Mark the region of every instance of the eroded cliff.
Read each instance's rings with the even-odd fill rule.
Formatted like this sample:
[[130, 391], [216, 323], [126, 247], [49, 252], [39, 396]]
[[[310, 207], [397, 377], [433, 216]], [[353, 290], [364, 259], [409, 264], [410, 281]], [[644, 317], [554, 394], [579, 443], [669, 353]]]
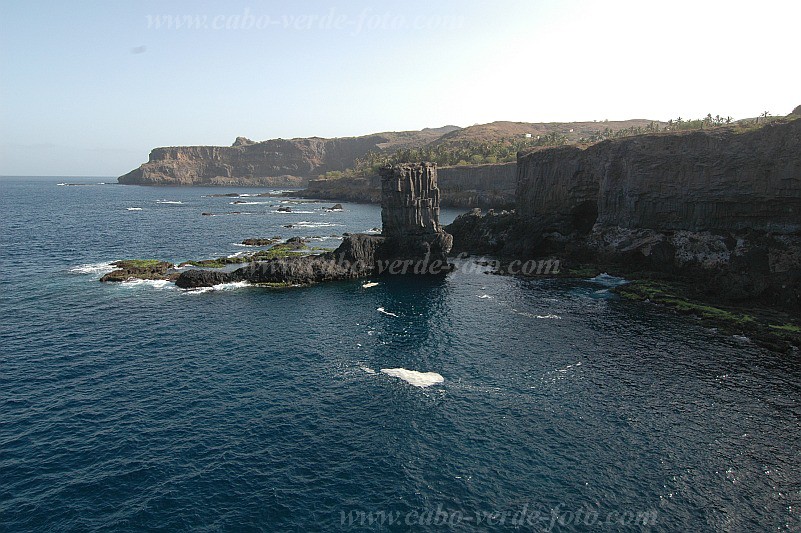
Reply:
[[363, 156], [389, 140], [380, 134], [362, 137], [329, 139], [313, 138], [284, 140], [278, 139], [255, 143], [239, 137], [231, 147], [205, 146], [194, 146], [157, 148], [151, 151], [148, 162], [117, 179], [121, 184], [154, 185], [297, 186], [304, 186], [310, 177], [332, 170], [342, 170], [351, 165], [355, 159]]

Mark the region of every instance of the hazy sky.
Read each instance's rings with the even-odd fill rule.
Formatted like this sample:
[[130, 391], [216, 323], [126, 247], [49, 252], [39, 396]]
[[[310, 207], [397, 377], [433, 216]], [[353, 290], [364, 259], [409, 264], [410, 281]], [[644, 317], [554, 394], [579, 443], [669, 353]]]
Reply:
[[782, 116], [801, 103], [801, 70], [798, 66], [798, 27], [801, 3], [793, 1], [705, 2], [499, 0], [474, 2], [452, 0], [233, 2], [66, 1], [0, 0], [0, 175], [118, 176], [145, 162], [150, 149], [157, 146], [206, 144], [230, 145], [239, 134], [255, 140], [312, 136], [345, 136], [455, 124], [461, 126], [501, 120], [538, 122], [603, 119], [700, 117], [710, 113], [743, 118], [767, 111]]

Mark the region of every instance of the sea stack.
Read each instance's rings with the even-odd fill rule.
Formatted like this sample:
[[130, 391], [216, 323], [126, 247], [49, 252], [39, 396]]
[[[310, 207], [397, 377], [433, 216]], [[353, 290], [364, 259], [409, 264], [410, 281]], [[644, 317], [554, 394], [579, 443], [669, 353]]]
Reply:
[[385, 274], [408, 274], [441, 275], [449, 272], [454, 268], [446, 260], [454, 238], [443, 230], [439, 222], [439, 204], [440, 194], [437, 184], [436, 166], [430, 162], [392, 166], [381, 169], [382, 191], [382, 235], [362, 234], [348, 234], [336, 250], [318, 255], [276, 257], [263, 261], [256, 260], [232, 272], [225, 272], [194, 269], [182, 272], [176, 281], [177, 287], [190, 288], [209, 286], [220, 283], [243, 281], [260, 284], [304, 285], [313, 283]]
[[447, 265], [447, 255], [452, 246], [453, 240], [452, 236], [443, 230], [439, 222], [440, 202], [440, 191], [437, 185], [437, 169], [435, 163], [424, 163], [387, 166], [380, 170], [382, 193], [381, 201], [382, 211], [382, 234], [385, 238], [385, 242], [380, 251], [382, 258], [397, 260], [425, 260], [429, 262], [440, 261]]

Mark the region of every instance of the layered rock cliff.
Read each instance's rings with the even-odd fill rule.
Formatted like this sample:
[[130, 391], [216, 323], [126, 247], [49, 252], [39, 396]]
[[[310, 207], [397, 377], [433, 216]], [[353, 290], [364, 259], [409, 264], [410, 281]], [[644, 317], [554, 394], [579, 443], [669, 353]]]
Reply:
[[760, 299], [792, 308], [801, 308], [801, 118], [791, 114], [787, 119], [752, 129], [726, 128], [681, 133], [645, 135], [603, 142], [586, 148], [564, 147], [519, 154], [517, 166], [516, 212], [481, 216], [476, 212], [463, 216], [447, 229], [456, 236], [455, 249], [527, 257], [555, 254], [596, 262], [615, 262], [629, 269], [650, 269], [684, 277], [710, 293], [736, 300]]
[[548, 215], [560, 216], [579, 229], [589, 230], [592, 225], [661, 230], [724, 231], [756, 230], [792, 233], [801, 230], [801, 150], [801, 122], [794, 120], [784, 124], [774, 124], [744, 133], [723, 129], [672, 134], [646, 135], [596, 144], [584, 150], [573, 147], [545, 150], [521, 155], [518, 162], [517, 205], [519, 214], [525, 217]]
[[342, 170], [352, 165], [354, 160], [367, 154], [389, 139], [379, 134], [362, 137], [329, 139], [313, 138], [285, 140], [279, 139], [255, 143], [239, 137], [231, 147], [196, 146], [157, 148], [151, 151], [148, 162], [136, 169], [118, 178], [119, 183], [145, 185], [304, 186], [310, 178], [331, 170]]

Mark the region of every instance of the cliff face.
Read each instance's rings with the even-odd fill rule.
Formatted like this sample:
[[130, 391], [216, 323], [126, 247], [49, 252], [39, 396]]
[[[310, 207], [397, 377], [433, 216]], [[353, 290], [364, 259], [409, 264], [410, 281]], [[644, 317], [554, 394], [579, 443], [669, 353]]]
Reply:
[[786, 124], [768, 125], [752, 132], [740, 133], [723, 130], [700, 131], [670, 135], [647, 135], [600, 143], [583, 150], [573, 147], [544, 150], [520, 156], [518, 164], [517, 209], [524, 217], [555, 215], [576, 219], [578, 229], [582, 221], [603, 226], [660, 230], [723, 231], [755, 230], [791, 233], [801, 230], [801, 121], [795, 120]]
[[482, 216], [476, 212], [461, 217], [447, 230], [455, 235], [455, 249], [525, 257], [553, 254], [599, 263], [614, 262], [628, 269], [643, 269], [681, 276], [711, 292], [739, 301], [759, 298], [793, 308], [801, 307], [801, 118], [791, 115], [785, 120], [745, 132], [732, 128], [669, 134], [644, 135], [599, 143], [584, 149], [569, 147], [546, 149], [519, 155], [517, 164], [516, 213]]
[[[515, 204], [516, 163], [499, 164], [471, 165], [438, 168], [438, 181], [441, 194], [441, 206], [446, 207], [510, 208]], [[322, 179], [310, 180], [306, 189], [297, 194], [302, 197], [368, 203], [381, 203], [381, 182], [379, 176], [369, 178], [345, 178], [328, 180]]]
[[381, 134], [362, 137], [329, 139], [315, 138], [284, 140], [280, 139], [254, 143], [240, 137], [231, 147], [197, 146], [157, 148], [151, 151], [148, 162], [118, 179], [119, 183], [145, 185], [187, 185], [304, 186], [309, 178], [331, 170], [343, 170], [352, 165], [354, 160], [390, 140]]
[[516, 176], [516, 163], [505, 163], [501, 164], [490, 164], [444, 167], [438, 169], [439, 186], [442, 192], [442, 205], [448, 207], [470, 208], [474, 207], [487, 208], [509, 208], [514, 206], [515, 200]]
[[768, 125], [754, 132], [737, 134], [725, 131], [697, 132], [666, 137], [647, 136], [611, 145], [603, 157], [598, 206], [600, 225], [662, 230], [715, 231], [733, 231], [750, 230], [792, 233], [801, 231], [801, 120], [796, 120], [784, 125]]

